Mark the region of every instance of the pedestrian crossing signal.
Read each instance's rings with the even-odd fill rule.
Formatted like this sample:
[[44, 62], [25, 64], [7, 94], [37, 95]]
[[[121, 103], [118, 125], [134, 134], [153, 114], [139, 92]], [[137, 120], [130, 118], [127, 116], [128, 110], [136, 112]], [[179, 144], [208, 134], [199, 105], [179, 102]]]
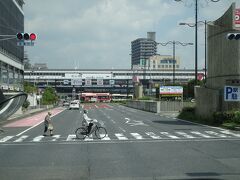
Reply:
[[227, 35], [227, 39], [230, 40], [239, 40], [240, 38], [240, 33], [228, 33]]

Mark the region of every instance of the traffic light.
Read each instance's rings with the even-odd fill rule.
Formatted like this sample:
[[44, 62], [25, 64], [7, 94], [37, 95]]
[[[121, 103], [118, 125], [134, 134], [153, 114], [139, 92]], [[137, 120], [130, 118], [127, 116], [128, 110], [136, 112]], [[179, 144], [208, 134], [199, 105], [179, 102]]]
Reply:
[[33, 41], [36, 40], [36, 34], [34, 33], [17, 33], [16, 36], [17, 40], [29, 40]]
[[227, 39], [230, 40], [235, 40], [233, 39], [237, 40], [240, 40], [240, 33], [228, 33], [227, 35]]

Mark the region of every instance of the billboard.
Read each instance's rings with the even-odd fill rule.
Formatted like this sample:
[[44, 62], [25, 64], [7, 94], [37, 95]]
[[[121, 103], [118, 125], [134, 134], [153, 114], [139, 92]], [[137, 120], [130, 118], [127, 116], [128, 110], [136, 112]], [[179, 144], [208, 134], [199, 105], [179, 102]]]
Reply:
[[97, 79], [97, 85], [99, 86], [103, 86], [103, 79]]
[[92, 84], [92, 79], [85, 79], [85, 86], [91, 86]]
[[71, 85], [74, 86], [72, 85], [77, 86], [81, 86], [82, 84], [82, 79], [71, 79]]
[[160, 86], [159, 90], [159, 94], [163, 96], [181, 96], [183, 93], [183, 87], [181, 86]]

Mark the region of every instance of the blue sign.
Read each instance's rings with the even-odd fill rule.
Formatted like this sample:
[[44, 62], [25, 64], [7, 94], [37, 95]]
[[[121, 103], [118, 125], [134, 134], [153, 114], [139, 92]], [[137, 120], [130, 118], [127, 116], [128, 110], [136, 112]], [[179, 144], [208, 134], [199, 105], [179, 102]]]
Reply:
[[224, 89], [224, 101], [240, 101], [240, 86], [225, 86]]

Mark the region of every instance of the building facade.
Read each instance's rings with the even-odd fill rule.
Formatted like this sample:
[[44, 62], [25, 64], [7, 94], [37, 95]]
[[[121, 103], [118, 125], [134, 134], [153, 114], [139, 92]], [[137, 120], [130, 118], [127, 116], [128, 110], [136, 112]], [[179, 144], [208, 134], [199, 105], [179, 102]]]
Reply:
[[168, 70], [172, 70], [173, 68], [173, 62], [175, 66], [175, 69], [179, 69], [180, 67], [180, 61], [179, 57], [175, 57], [174, 61], [173, 58], [171, 55], [153, 55], [155, 56], [151, 56], [147, 62], [147, 65], [148, 69], [165, 70], [163, 69]]
[[131, 66], [133, 70], [135, 68], [133, 67], [139, 66], [145, 68], [146, 68], [147, 64], [147, 60], [152, 56], [157, 54], [157, 43], [155, 40], [155, 33], [153, 32], [148, 32], [148, 38], [139, 38], [131, 42]]
[[[31, 69], [33, 70], [25, 70], [24, 75], [25, 80], [38, 87], [40, 92], [49, 86], [55, 88], [58, 93], [68, 94], [72, 94], [73, 91], [77, 93], [86, 92], [104, 92], [126, 94], [133, 94], [134, 90], [134, 84], [142, 84], [146, 91], [145, 93], [157, 85], [164, 85], [168, 84], [172, 82], [172, 70], [142, 70], [120, 69], [104, 69], [100, 70], [94, 69], [87, 70], [77, 69], [55, 69], [37, 70]], [[177, 69], [175, 76], [175, 82], [184, 84], [191, 80], [195, 77], [195, 70], [187, 70]], [[204, 70], [199, 70], [199, 73], [204, 73]]]
[[4, 91], [23, 91], [23, 74], [24, 68], [23, 64], [24, 56], [24, 46], [17, 46], [17, 41], [14, 36], [19, 32], [24, 32], [24, 15], [22, 7], [25, 1], [21, 0], [1, 0], [0, 3], [0, 88]]

